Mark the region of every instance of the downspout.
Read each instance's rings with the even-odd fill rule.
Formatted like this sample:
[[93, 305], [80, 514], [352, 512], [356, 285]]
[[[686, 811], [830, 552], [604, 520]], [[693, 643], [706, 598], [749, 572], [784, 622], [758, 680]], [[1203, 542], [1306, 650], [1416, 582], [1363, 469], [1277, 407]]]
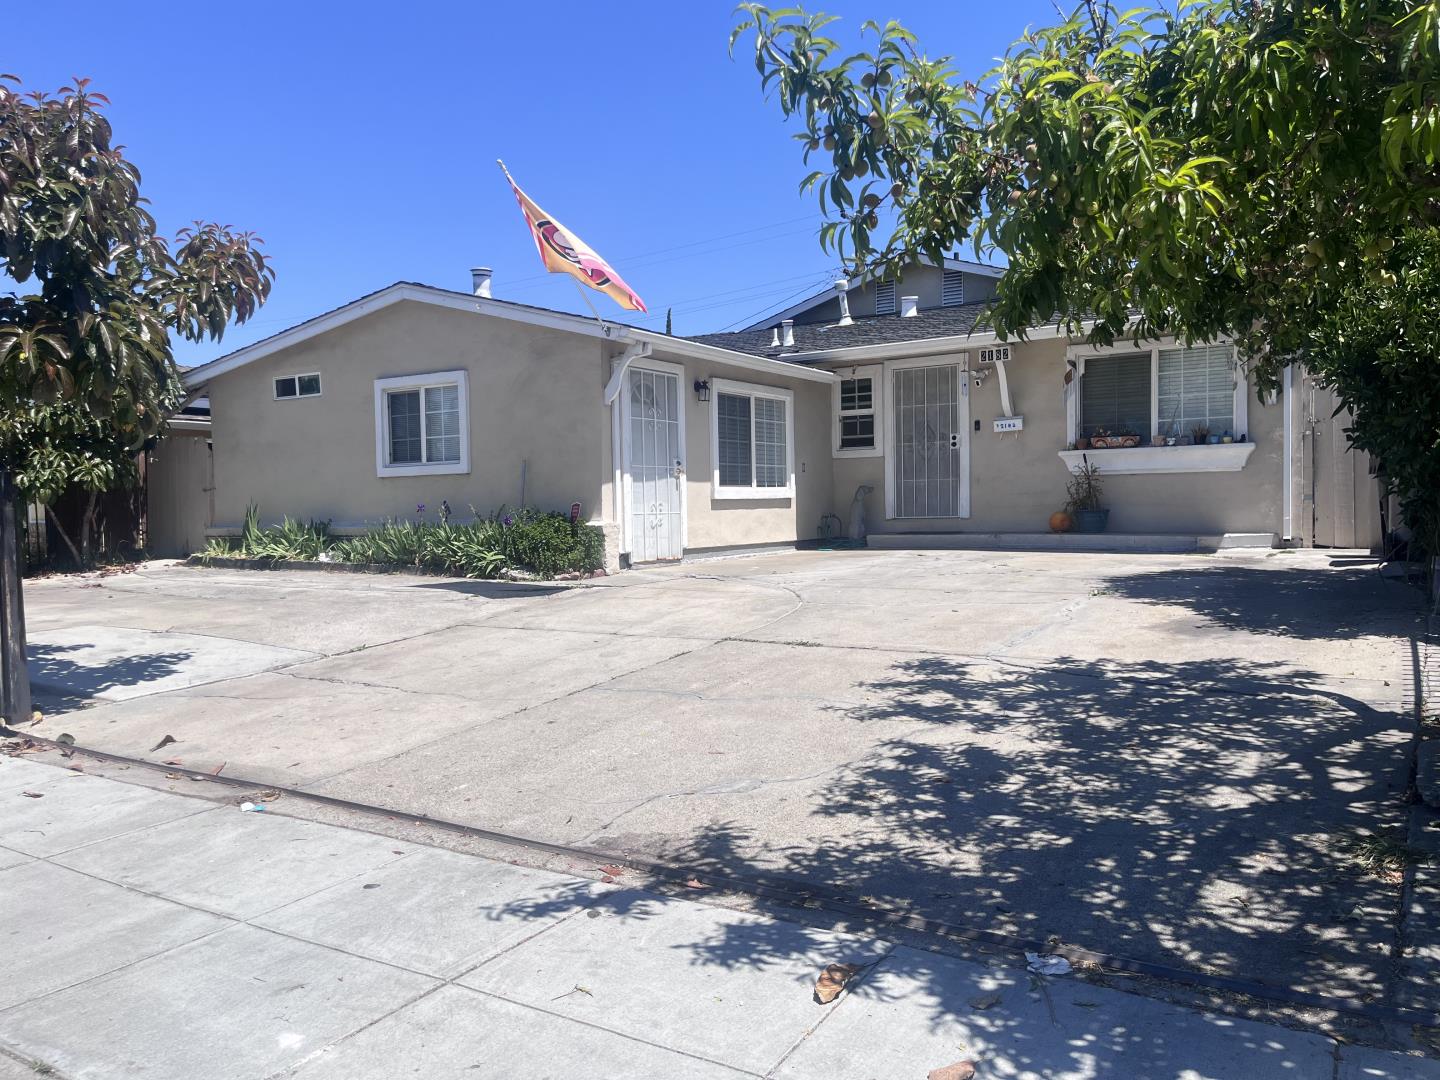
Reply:
[[994, 363], [998, 375], [1003, 417], [1010, 418], [1015, 415], [1013, 410], [1008, 383], [1005, 360], [997, 358]]
[[634, 361], [650, 355], [652, 346], [647, 342], [635, 342], [629, 345], [616, 364], [604, 393], [604, 402], [607, 406], [613, 404], [621, 389], [626, 371]]
[[1282, 542], [1293, 542], [1294, 536], [1293, 490], [1296, 465], [1294, 453], [1294, 426], [1293, 365], [1287, 365], [1283, 372], [1283, 436], [1285, 465], [1282, 475]]
[[628, 520], [628, 508], [625, 497], [624, 440], [620, 416], [621, 410], [617, 399], [624, 383], [626, 373], [634, 361], [650, 355], [652, 346], [647, 342], [632, 342], [614, 364], [611, 376], [604, 390], [604, 404], [611, 409], [612, 437], [612, 499], [617, 537], [618, 556], [629, 552]]

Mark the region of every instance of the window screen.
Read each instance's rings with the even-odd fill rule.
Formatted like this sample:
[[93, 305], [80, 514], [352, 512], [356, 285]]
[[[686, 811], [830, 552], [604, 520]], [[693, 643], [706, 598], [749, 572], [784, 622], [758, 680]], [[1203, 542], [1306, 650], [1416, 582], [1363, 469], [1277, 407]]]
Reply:
[[391, 464], [419, 464], [422, 460], [422, 448], [420, 402], [420, 390], [392, 392], [387, 395], [389, 442], [389, 460]]
[[321, 390], [319, 373], [302, 375], [295, 377], [299, 396], [315, 396], [320, 394]]
[[1094, 358], [1087, 361], [1081, 383], [1081, 416], [1080, 435], [1087, 438], [1102, 430], [1109, 434], [1136, 434], [1147, 438], [1150, 434], [1151, 359], [1149, 353], [1131, 356]]
[[757, 397], [753, 399], [754, 417], [755, 471], [755, 487], [788, 487], [786, 463], [786, 413], [785, 402], [774, 398]]
[[451, 463], [460, 461], [459, 399], [457, 385], [444, 385], [424, 388], [426, 461], [432, 463]]
[[720, 393], [717, 397], [718, 435], [718, 460], [719, 482], [722, 486], [749, 487], [752, 483], [751, 426], [751, 398], [744, 396]]
[[1205, 426], [1212, 434], [1221, 434], [1234, 428], [1234, 395], [1236, 375], [1232, 364], [1233, 352], [1231, 345], [1162, 350], [1158, 353], [1158, 414], [1160, 435], [1190, 435], [1197, 426]]

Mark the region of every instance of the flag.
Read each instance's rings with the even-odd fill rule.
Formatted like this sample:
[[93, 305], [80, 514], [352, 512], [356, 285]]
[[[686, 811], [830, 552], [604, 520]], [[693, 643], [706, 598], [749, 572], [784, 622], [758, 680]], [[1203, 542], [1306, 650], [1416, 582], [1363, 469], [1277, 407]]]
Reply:
[[512, 188], [546, 269], [552, 273], [568, 273], [582, 283], [609, 296], [624, 309], [647, 312], [645, 304], [609, 264], [572, 232], [561, 225], [523, 192], [500, 161], [500, 166]]

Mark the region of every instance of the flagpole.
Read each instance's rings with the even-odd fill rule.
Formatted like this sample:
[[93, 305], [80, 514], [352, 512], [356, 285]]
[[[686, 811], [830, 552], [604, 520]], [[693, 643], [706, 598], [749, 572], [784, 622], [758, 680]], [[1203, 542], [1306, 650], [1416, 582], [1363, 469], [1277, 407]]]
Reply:
[[590, 309], [605, 336], [609, 337], [611, 333], [611, 328], [599, 314], [595, 306], [589, 299], [579, 281], [572, 277], [570, 279], [574, 284], [581, 298]]
[[[579, 280], [572, 275], [569, 275], [585, 305], [589, 308], [605, 336], [611, 337], [611, 327], [600, 315], [598, 310], [589, 298]], [[521, 198], [520, 189], [509, 172], [502, 159], [497, 158], [497, 163], [517, 198], [517, 201], [521, 201], [522, 212], [524, 212], [524, 202]], [[537, 235], [536, 242], [538, 248], [540, 242]], [[542, 262], [545, 260], [542, 251]], [[528, 201], [528, 195], [524, 198]]]

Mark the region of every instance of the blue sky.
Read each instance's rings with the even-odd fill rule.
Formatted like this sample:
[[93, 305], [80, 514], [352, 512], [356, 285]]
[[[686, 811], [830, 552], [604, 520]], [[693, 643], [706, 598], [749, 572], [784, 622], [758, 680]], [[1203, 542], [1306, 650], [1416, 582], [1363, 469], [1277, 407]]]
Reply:
[[[471, 265], [493, 266], [495, 296], [572, 311], [587, 311], [567, 277], [545, 275], [495, 159], [500, 156], [533, 198], [611, 261], [649, 305], [656, 330], [672, 305], [677, 334], [723, 330], [824, 286], [835, 266], [815, 240], [819, 209], [796, 189], [806, 170], [774, 103], [762, 100], [753, 66], [740, 49], [733, 63], [725, 52], [733, 11], [727, 2], [376, 4], [86, 3], [67, 5], [63, 21], [46, 5], [13, 5], [6, 18], [10, 57], [0, 63], [31, 88], [55, 89], [74, 75], [86, 75], [112, 99], [111, 122], [144, 176], [144, 191], [166, 233], [200, 217], [258, 231], [278, 272], [272, 300], [250, 324], [229, 330], [221, 346], [178, 344], [180, 363], [197, 364], [400, 279], [468, 290]], [[844, 17], [832, 30], [850, 44], [867, 18], [895, 18], [915, 30], [930, 55], [951, 54], [965, 74], [978, 76], [1027, 26], [1056, 20], [1050, 1], [829, 0], [812, 6]], [[602, 295], [590, 294], [601, 311], [634, 322]]]

